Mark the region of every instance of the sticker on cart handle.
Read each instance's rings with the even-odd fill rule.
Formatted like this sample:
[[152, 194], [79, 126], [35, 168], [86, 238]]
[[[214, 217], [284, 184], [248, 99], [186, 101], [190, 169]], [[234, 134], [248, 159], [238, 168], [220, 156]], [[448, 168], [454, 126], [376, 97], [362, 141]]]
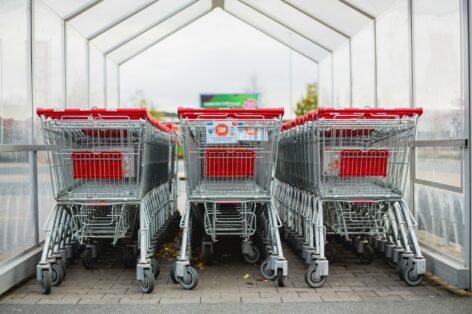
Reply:
[[237, 143], [236, 123], [229, 121], [216, 121], [214, 122], [207, 122], [206, 127], [206, 144], [232, 144]]

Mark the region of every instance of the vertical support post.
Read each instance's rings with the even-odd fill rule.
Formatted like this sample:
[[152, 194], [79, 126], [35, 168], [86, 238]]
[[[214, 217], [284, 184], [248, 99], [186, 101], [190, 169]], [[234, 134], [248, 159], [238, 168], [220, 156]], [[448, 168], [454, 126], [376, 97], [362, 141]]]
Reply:
[[63, 65], [63, 79], [64, 87], [63, 85], [64, 99], [64, 107], [67, 108], [68, 100], [67, 89], [68, 91], [67, 84], [67, 64], [68, 66], [67, 57], [67, 22], [63, 20], [63, 40], [62, 45], [63, 43], [62, 55], [64, 64]]
[[[415, 107], [415, 80], [414, 73], [415, 75], [414, 64], [414, 40], [413, 17], [413, 0], [408, 0], [407, 4], [408, 26], [408, 36], [409, 72], [409, 99], [410, 107]], [[410, 161], [410, 174], [409, 178], [410, 182], [409, 191], [409, 206], [413, 211], [416, 220], [418, 220], [418, 213], [415, 207], [415, 183], [414, 183], [416, 176], [416, 149], [414, 145], [411, 150]]]
[[121, 85], [121, 77], [120, 75], [121, 65], [117, 65], [117, 107], [120, 108], [121, 106], [121, 95], [120, 91]]
[[349, 90], [349, 105], [352, 109], [353, 105], [353, 91], [352, 93], [353, 87], [353, 82], [352, 63], [352, 41], [350, 37], [349, 39], [349, 85], [350, 83]]
[[91, 104], [90, 85], [90, 42], [87, 38], [86, 40], [86, 77], [87, 97], [87, 103], [88, 107], [92, 107]]
[[377, 21], [375, 17], [372, 21], [373, 21], [373, 42], [374, 62], [374, 107], [378, 107], [378, 78], [377, 49]]
[[103, 64], [103, 76], [104, 82], [103, 86], [104, 90], [104, 107], [106, 108], [108, 107], [107, 94], [107, 58], [105, 54], [103, 54], [104, 59]]
[[334, 107], [334, 54], [335, 53], [331, 52], [331, 106]]
[[[34, 10], [35, 0], [28, 0], [27, 3], [27, 73], [27, 95], [31, 110], [32, 115], [29, 140], [30, 144], [34, 144], [35, 140], [34, 135], [34, 123], [35, 119], [33, 118], [34, 112]], [[30, 180], [31, 185], [30, 204], [30, 208], [32, 220], [34, 227], [34, 246], [39, 246], [39, 228], [38, 205], [38, 196], [37, 173], [37, 160], [36, 151], [30, 151], [29, 154]]]
[[463, 187], [465, 215], [464, 219], [466, 224], [464, 232], [464, 257], [466, 265], [469, 270], [469, 290], [472, 289], [472, 273], [471, 269], [472, 263], [472, 215], [470, 210], [471, 206], [471, 195], [472, 191], [470, 182], [472, 175], [471, 171], [472, 167], [471, 162], [471, 147], [470, 142], [471, 138], [470, 129], [471, 119], [470, 100], [470, 96], [472, 65], [470, 60], [472, 45], [471, 39], [472, 22], [470, 17], [472, 16], [472, 8], [468, 0], [461, 0], [461, 50], [462, 92], [462, 100], [464, 115], [463, 135], [469, 144], [464, 148], [463, 153], [464, 158]]

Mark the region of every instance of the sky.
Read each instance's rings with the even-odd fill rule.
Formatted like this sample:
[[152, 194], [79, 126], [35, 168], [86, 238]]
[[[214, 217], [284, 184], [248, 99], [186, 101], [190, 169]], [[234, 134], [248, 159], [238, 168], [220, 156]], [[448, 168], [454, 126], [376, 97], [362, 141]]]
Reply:
[[262, 100], [261, 107], [285, 107], [287, 118], [293, 117], [293, 107], [304, 93], [307, 84], [317, 81], [317, 64], [311, 61], [221, 10], [216, 9], [180, 31], [121, 66], [120, 78], [121, 94], [121, 105], [131, 104], [141, 97], [153, 104], [156, 109], [164, 111], [173, 111], [179, 106], [189, 106], [194, 107], [199, 105], [199, 95], [203, 93], [226, 93], [259, 92]]

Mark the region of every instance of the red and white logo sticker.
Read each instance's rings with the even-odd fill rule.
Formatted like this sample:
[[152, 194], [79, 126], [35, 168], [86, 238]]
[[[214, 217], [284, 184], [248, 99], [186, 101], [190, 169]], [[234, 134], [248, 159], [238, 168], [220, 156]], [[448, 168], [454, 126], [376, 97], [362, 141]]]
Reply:
[[228, 126], [224, 123], [217, 123], [215, 127], [215, 131], [216, 135], [220, 137], [224, 137], [228, 135], [229, 130]]

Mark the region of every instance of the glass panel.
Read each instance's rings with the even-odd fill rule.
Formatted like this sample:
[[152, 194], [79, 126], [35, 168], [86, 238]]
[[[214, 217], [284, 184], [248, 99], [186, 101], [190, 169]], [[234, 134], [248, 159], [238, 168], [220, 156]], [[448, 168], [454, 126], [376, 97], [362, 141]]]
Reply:
[[90, 107], [105, 107], [105, 97], [104, 84], [105, 84], [104, 77], [105, 64], [104, 66], [105, 59], [101, 51], [92, 44], [90, 47]]
[[378, 72], [378, 107], [410, 107], [409, 98], [409, 64], [408, 41], [408, 15], [407, 0], [398, 0], [391, 8], [377, 19], [377, 50]]
[[124, 42], [130, 38], [137, 35], [175, 13], [180, 9], [196, 1], [194, 0], [180, 0], [177, 4], [175, 0], [159, 0], [145, 9], [115, 26], [96, 38], [92, 42], [103, 51], [107, 51], [114, 46]]
[[326, 47], [331, 50], [333, 50], [341, 44], [346, 41], [346, 38], [335, 32], [324, 25], [312, 19], [288, 5], [280, 1], [268, 1], [244, 0], [242, 2], [249, 5], [289, 27]]
[[418, 229], [417, 234], [420, 240], [425, 244], [445, 255], [452, 256], [463, 261], [463, 251], [465, 228], [464, 203], [464, 196], [461, 194], [416, 184], [415, 185], [415, 198], [417, 213]]
[[70, 22], [77, 30], [87, 38], [88, 38], [95, 32], [105, 27], [140, 7], [145, 4], [150, 2], [150, 0], [122, 0], [118, 1], [114, 0], [104, 0], [73, 19]]
[[109, 108], [117, 108], [119, 105], [118, 101], [119, 97], [119, 76], [118, 72], [119, 70], [118, 66], [111, 59], [107, 59], [106, 69], [107, 79], [106, 84], [107, 82], [107, 89], [106, 98], [107, 102], [106, 107]]
[[333, 76], [334, 98], [334, 107], [349, 107], [350, 105], [349, 96], [350, 98], [350, 80], [349, 57], [349, 44], [345, 44], [333, 52]]
[[319, 106], [327, 107], [328, 106], [332, 106], [332, 75], [331, 58], [326, 58], [319, 63]]
[[73, 27], [66, 27], [67, 35], [67, 79], [67, 107], [89, 108], [88, 101], [87, 70], [87, 42], [85, 38], [81, 36]]
[[[249, 93], [256, 92], [260, 94], [260, 107], [285, 106], [285, 118], [292, 117], [296, 102], [306, 95], [307, 84], [315, 82], [317, 77], [317, 64], [296, 53], [245, 23], [219, 9], [215, 9], [196, 22], [137, 57], [120, 66], [121, 106], [139, 106], [145, 103], [159, 111], [165, 112], [166, 118], [174, 119], [177, 106], [199, 107], [199, 93]], [[232, 40], [227, 40], [230, 33]], [[205, 34], [204, 38], [200, 34]]]
[[145, 50], [167, 37], [171, 33], [176, 31], [202, 16], [204, 14], [210, 11], [211, 7], [211, 1], [207, 0], [197, 2], [178, 14], [147, 31], [108, 55], [118, 64], [119, 64], [135, 54]]
[[29, 144], [31, 135], [31, 120], [32, 114], [30, 100], [28, 99], [27, 84], [27, 30], [26, 1], [10, 0], [1, 0], [0, 3], [0, 111], [0, 144]]
[[0, 262], [9, 258], [30, 248], [34, 243], [34, 226], [30, 203], [31, 195], [30, 170], [27, 151], [20, 153], [0, 153], [0, 254]]
[[416, 150], [416, 178], [427, 180], [459, 187], [461, 186], [462, 164], [462, 150], [459, 148], [424, 148], [418, 147]]
[[287, 0], [285, 1], [291, 4], [333, 27], [352, 37], [370, 22], [370, 19], [356, 11], [351, 9], [340, 1], [324, 0]]
[[[63, 48], [63, 21], [47, 6], [40, 0], [36, 0], [35, 3], [34, 52], [34, 108], [42, 107], [59, 108], [64, 108], [64, 71]], [[43, 144], [43, 138], [40, 126], [40, 120], [34, 111], [33, 113], [35, 124], [34, 137], [36, 144]]]
[[38, 209], [40, 234], [40, 241], [44, 240], [45, 234], [43, 227], [46, 221], [47, 217], [52, 210], [55, 204], [55, 202], [53, 194], [51, 178], [49, 168], [48, 157], [46, 152], [38, 152], [37, 156], [38, 170]]
[[82, 8], [95, 1], [96, 0], [44, 0], [47, 5], [52, 9], [59, 14], [61, 18], [65, 18], [69, 16], [74, 12]]
[[352, 38], [351, 42], [352, 56], [352, 96], [353, 106], [356, 107], [374, 106], [374, 61], [373, 38], [373, 23], [362, 31]]
[[350, 3], [354, 6], [372, 15], [377, 16], [381, 14], [385, 11], [389, 9], [397, 0], [346, 0], [348, 1], [345, 1]]
[[420, 139], [446, 139], [463, 137], [463, 121], [464, 111], [461, 99], [461, 45], [460, 8], [458, 0], [445, 1], [439, 0], [416, 0], [414, 4], [414, 42], [415, 82], [415, 100], [417, 105], [424, 107], [424, 115], [420, 118], [417, 132]]
[[286, 45], [293, 48], [300, 53], [315, 61], [319, 61], [330, 55], [328, 51], [300, 36], [290, 31], [290, 30], [265, 16], [255, 11], [238, 1], [228, 0], [225, 3], [225, 10], [229, 13], [248, 24], [266, 34], [272, 37]]

